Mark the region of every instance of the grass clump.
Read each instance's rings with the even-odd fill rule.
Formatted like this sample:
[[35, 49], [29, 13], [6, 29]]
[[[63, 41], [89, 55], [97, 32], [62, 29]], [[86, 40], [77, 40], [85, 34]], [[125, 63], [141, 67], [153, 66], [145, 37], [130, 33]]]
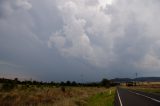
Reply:
[[115, 88], [110, 88], [112, 89], [108, 89], [104, 92], [99, 93], [91, 97], [88, 101], [87, 105], [85, 106], [114, 106], [115, 91]]

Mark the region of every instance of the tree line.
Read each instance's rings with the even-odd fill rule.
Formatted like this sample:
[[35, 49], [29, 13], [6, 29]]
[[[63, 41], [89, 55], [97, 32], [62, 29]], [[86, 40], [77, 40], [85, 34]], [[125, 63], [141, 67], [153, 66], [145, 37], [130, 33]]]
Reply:
[[14, 88], [18, 86], [19, 85], [21, 85], [26, 87], [35, 86], [40, 87], [44, 86], [43, 87], [45, 86], [50, 87], [55, 86], [59, 87], [57, 86], [75, 86], [79, 87], [77, 86], [92, 87], [109, 87], [118, 85], [118, 83], [114, 83], [114, 82], [107, 79], [103, 79], [99, 82], [82, 83], [79, 83], [75, 81], [58, 82], [50, 81], [52, 82], [47, 82], [32, 80], [34, 81], [30, 80], [21, 81], [17, 78], [14, 79], [0, 78], [1, 89], [4, 90], [9, 90]]

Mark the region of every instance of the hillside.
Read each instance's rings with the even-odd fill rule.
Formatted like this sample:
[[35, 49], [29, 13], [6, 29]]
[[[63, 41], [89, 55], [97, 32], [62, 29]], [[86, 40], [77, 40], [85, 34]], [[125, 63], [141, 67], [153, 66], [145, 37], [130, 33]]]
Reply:
[[123, 82], [136, 81], [141, 81], [145, 82], [143, 81], [155, 82], [159, 82], [160, 81], [160, 77], [140, 77], [138, 78], [133, 78], [135, 79], [127, 78], [119, 78], [111, 79], [112, 81], [117, 82]]

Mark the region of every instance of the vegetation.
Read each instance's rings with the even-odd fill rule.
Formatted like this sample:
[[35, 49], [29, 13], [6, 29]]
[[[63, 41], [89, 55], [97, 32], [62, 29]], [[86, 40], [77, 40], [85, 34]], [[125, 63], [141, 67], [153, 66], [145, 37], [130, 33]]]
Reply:
[[18, 78], [13, 79], [15, 80], [10, 79], [0, 78], [0, 83], [5, 84], [10, 84], [14, 86], [13, 88], [17, 85], [22, 85], [29, 86], [36, 85], [37, 87], [44, 86], [48, 87], [57, 86], [81, 86], [92, 87], [96, 87], [94, 86], [99, 87], [108, 87], [108, 88], [112, 86], [116, 86], [118, 84], [116, 83], [115, 83], [107, 79], [102, 79], [102, 81], [98, 82], [82, 83], [78, 83], [74, 81], [73, 82], [69, 81], [63, 82], [52, 82], [54, 81], [49, 82], [35, 81], [36, 80], [32, 81], [33, 80], [29, 81], [19, 81]]
[[99, 93], [95, 95], [90, 98], [87, 104], [87, 106], [113, 106], [114, 104], [115, 92], [115, 88], [110, 88], [112, 89], [108, 89], [103, 92]]
[[142, 91], [148, 93], [152, 93], [160, 95], [160, 88], [152, 88], [138, 87], [131, 87], [133, 88], [129, 88], [133, 90]]
[[[113, 105], [114, 95], [114, 89], [108, 87], [115, 86], [115, 84], [106, 79], [104, 79], [100, 82], [88, 83], [78, 83], [74, 81], [72, 82], [69, 81], [57, 83], [57, 82], [53, 82], [24, 81], [19, 81], [16, 77], [14, 80], [1, 78], [0, 81], [0, 106], [50, 106], [93, 106], [102, 106], [104, 105], [111, 106]], [[98, 105], [96, 105], [96, 101]]]
[[[100, 105], [93, 105], [94, 106], [103, 106], [103, 104], [107, 104], [107, 102], [113, 102], [113, 90], [111, 95], [110, 93], [109, 95], [109, 90], [105, 90], [107, 89], [103, 87], [64, 87], [40, 87], [32, 86], [25, 88], [27, 87], [22, 86], [18, 86], [17, 88], [8, 92], [0, 92], [0, 106], [22, 106], [20, 105], [27, 106], [39, 106], [43, 105], [62, 106], [83, 106], [87, 105], [88, 106], [93, 106], [89, 104], [97, 103], [96, 102]], [[107, 105], [107, 106], [111, 106], [112, 103], [109, 104], [111, 105]], [[95, 99], [93, 98], [96, 97]], [[100, 100], [101, 99], [103, 100]], [[99, 101], [96, 101], [97, 100]], [[100, 103], [101, 102], [103, 103]]]
[[[141, 91], [148, 93], [152, 93], [160, 95], [160, 82], [135, 82], [137, 83], [132, 86], [128, 86], [127, 84], [129, 83], [123, 84], [123, 87], [125, 87], [125, 88], [134, 90]], [[125, 84], [126, 86], [124, 86]]]

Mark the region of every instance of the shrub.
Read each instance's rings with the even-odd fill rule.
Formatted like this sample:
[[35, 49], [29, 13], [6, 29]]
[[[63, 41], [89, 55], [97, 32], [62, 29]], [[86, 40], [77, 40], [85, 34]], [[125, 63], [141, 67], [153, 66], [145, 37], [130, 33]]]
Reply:
[[110, 81], [107, 79], [102, 79], [101, 84], [103, 86], [108, 87], [106, 88], [110, 87]]
[[61, 89], [62, 92], [65, 92], [66, 90], [64, 86], [62, 86]]
[[14, 89], [17, 85], [17, 84], [13, 82], [9, 82], [7, 83], [3, 83], [2, 86], [1, 90], [4, 91], [10, 91]]

